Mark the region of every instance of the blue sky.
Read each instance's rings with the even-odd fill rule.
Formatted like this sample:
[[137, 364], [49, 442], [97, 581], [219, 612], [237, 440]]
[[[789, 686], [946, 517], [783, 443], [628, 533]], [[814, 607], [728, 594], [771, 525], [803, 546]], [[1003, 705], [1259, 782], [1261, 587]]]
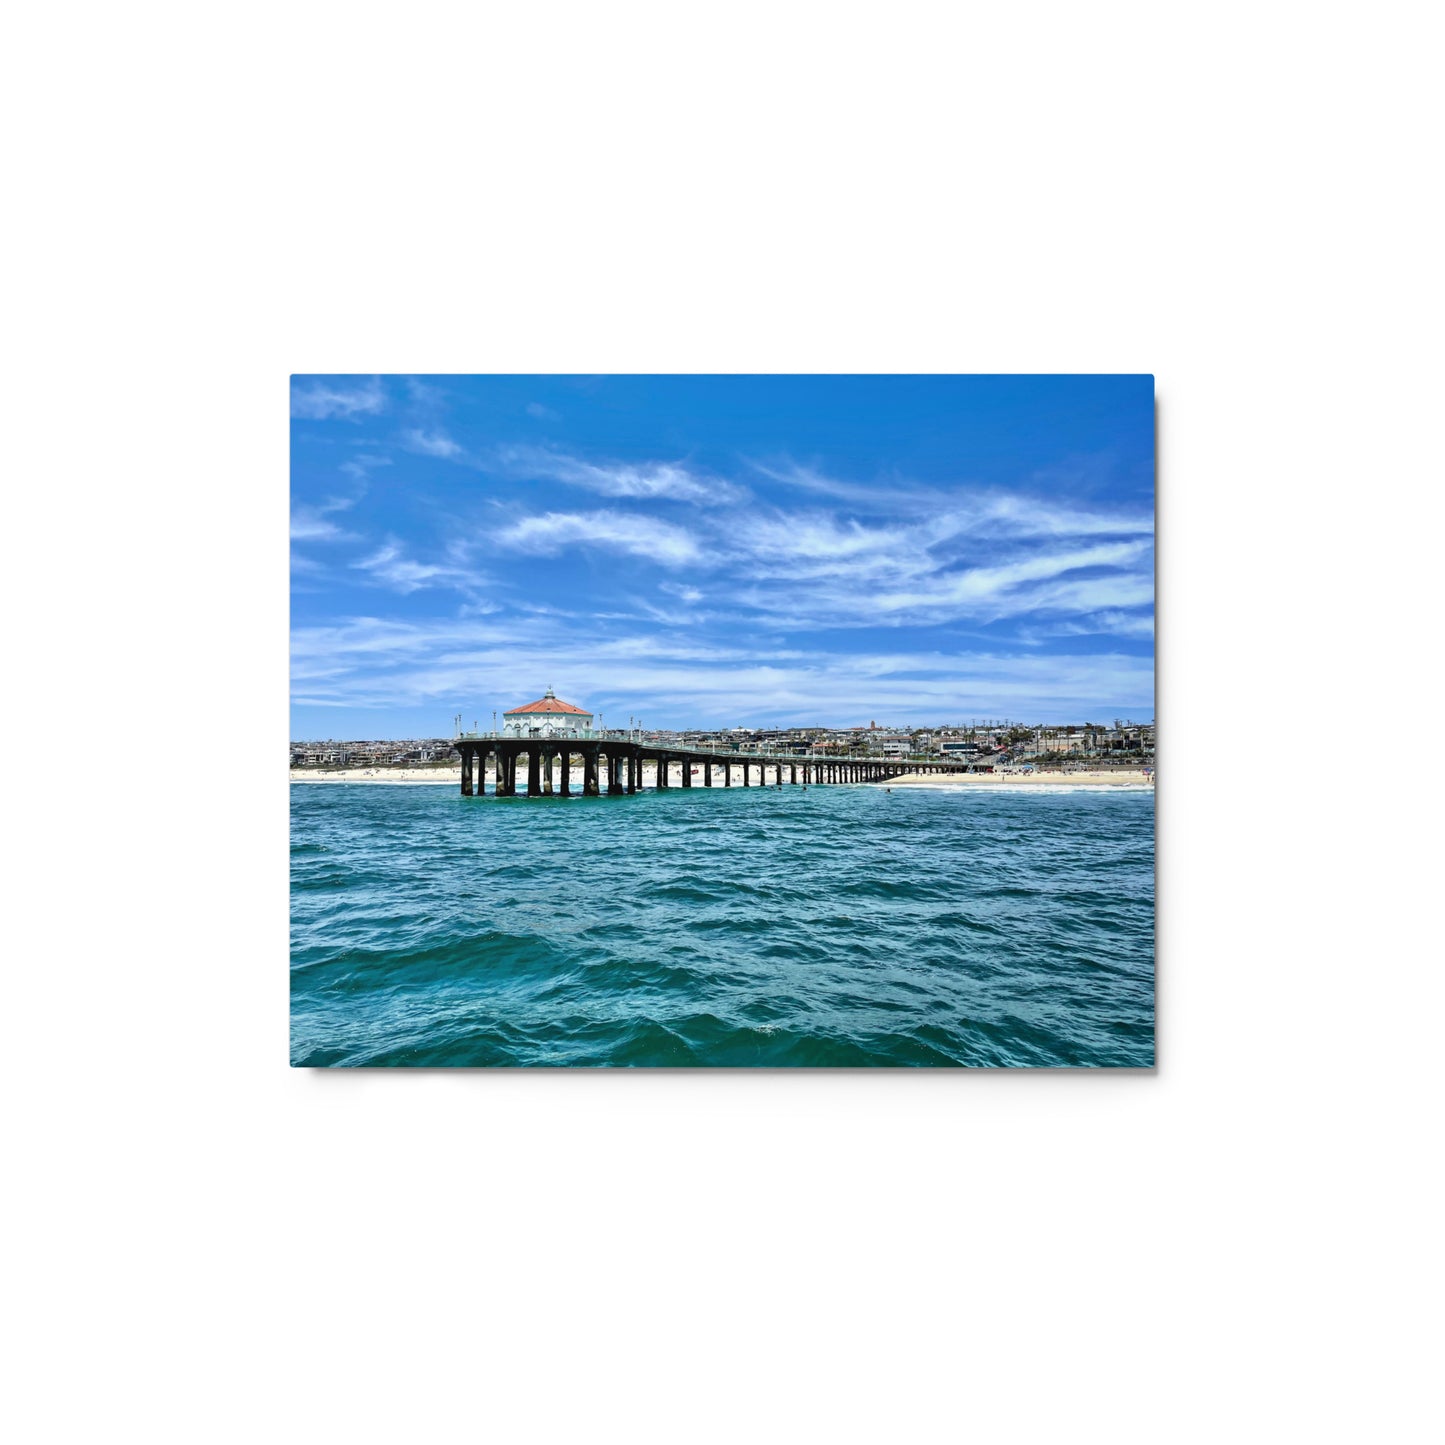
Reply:
[[656, 727], [884, 723], [926, 725], [991, 717], [1055, 723], [1153, 717], [1154, 410], [1152, 377], [614, 377], [295, 377], [292, 381], [292, 738], [366, 738], [448, 734], [458, 712], [468, 725], [554, 689], [620, 727], [633, 715]]

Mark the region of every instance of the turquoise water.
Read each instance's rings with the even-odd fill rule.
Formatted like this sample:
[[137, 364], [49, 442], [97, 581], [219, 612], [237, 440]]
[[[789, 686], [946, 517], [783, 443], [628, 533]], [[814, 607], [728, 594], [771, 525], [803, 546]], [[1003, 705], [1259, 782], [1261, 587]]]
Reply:
[[292, 785], [291, 790], [292, 1062], [297, 1065], [512, 1066], [1149, 1066], [1153, 1064], [1154, 799], [1151, 791], [953, 791], [852, 786], [650, 791], [626, 798], [464, 799], [448, 786]]

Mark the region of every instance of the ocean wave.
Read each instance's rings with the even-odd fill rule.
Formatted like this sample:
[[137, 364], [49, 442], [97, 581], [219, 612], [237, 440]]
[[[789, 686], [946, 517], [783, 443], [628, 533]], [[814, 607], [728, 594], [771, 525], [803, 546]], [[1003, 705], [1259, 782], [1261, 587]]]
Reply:
[[707, 790], [608, 800], [607, 808], [512, 808], [434, 788], [295, 788], [292, 797], [292, 1061], [301, 1065], [379, 1067], [714, 1067], [1149, 1066], [1153, 1060], [1153, 789], [1056, 785], [979, 789], [923, 784], [894, 791], [853, 787]]

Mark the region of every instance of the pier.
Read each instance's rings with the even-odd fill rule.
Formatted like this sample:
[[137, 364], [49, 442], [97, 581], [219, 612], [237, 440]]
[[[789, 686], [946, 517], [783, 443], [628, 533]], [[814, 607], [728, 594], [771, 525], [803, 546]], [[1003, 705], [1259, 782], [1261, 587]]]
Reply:
[[[874, 783], [907, 773], [957, 773], [970, 771], [968, 763], [907, 761], [853, 756], [748, 752], [654, 745], [622, 738], [591, 737], [528, 739], [497, 733], [462, 733], [452, 744], [462, 757], [461, 792], [463, 796], [483, 796], [488, 759], [494, 763], [496, 797], [570, 796], [572, 759], [580, 757], [583, 773], [581, 796], [636, 794], [640, 789], [644, 763], [656, 764], [658, 790], [668, 790], [670, 765], [681, 765], [681, 787], [819, 785]], [[695, 782], [693, 768], [701, 770]]]

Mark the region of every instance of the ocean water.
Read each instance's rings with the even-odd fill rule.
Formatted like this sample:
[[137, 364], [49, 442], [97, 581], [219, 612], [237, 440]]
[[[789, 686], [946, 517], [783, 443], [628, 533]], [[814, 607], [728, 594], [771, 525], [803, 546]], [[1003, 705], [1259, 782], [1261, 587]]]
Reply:
[[466, 799], [447, 786], [299, 785], [291, 786], [291, 1062], [303, 1066], [1152, 1066], [1154, 1059], [1154, 798], [1151, 790], [956, 790], [845, 786], [649, 791], [623, 798]]

